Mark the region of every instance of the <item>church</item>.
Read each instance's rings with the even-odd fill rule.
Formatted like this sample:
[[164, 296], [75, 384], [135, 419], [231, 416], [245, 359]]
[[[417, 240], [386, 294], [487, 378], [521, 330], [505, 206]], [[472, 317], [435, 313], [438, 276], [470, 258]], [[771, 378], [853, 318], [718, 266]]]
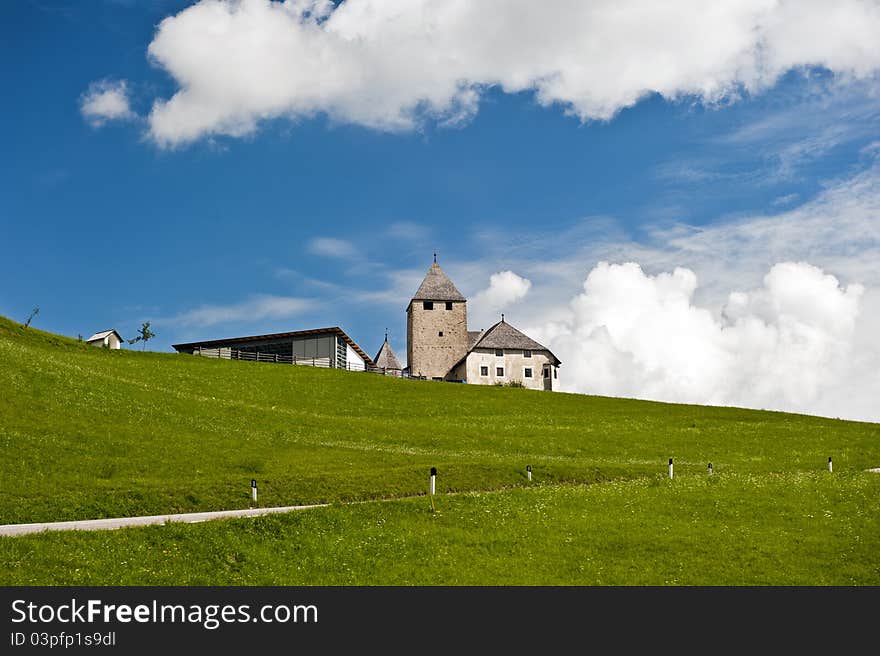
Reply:
[[469, 331], [467, 324], [467, 301], [436, 261], [437, 257], [407, 306], [407, 373], [413, 377], [487, 385], [504, 384], [521, 385], [526, 388], [551, 391], [559, 389], [558, 370], [561, 362], [549, 349], [521, 332], [503, 319], [484, 331]]

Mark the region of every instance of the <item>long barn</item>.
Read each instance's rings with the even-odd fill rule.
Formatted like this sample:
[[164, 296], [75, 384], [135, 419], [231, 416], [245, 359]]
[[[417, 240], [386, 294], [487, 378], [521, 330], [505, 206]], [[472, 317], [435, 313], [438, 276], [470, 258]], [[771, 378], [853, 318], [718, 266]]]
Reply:
[[177, 352], [230, 359], [241, 359], [286, 362], [297, 364], [312, 364], [316, 366], [362, 371], [374, 366], [372, 359], [339, 327], [326, 328], [260, 335], [211, 340], [172, 345]]

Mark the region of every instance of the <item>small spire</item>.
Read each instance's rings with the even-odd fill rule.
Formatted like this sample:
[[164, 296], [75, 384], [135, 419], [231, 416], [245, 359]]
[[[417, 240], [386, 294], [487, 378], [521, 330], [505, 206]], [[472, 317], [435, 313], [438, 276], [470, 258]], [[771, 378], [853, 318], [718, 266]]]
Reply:
[[437, 262], [437, 255], [436, 250], [433, 255], [433, 261], [435, 265]]
[[389, 341], [388, 340], [388, 330], [386, 327], [385, 332], [385, 342]]
[[503, 312], [501, 315], [501, 321], [504, 322], [505, 320], [505, 316]]

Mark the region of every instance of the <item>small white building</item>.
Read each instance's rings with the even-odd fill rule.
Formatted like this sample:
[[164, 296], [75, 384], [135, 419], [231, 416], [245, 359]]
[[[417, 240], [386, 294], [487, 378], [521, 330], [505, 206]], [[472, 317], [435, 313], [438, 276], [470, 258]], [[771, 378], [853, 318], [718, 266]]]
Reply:
[[447, 380], [461, 380], [471, 384], [493, 385], [514, 383], [530, 389], [552, 391], [558, 389], [558, 369], [561, 362], [548, 348], [540, 344], [506, 322], [502, 320], [484, 332], [468, 332], [469, 350], [447, 375]]
[[94, 334], [85, 341], [89, 344], [100, 347], [106, 347], [112, 349], [120, 349], [124, 341], [120, 334], [113, 329], [109, 330], [103, 331]]

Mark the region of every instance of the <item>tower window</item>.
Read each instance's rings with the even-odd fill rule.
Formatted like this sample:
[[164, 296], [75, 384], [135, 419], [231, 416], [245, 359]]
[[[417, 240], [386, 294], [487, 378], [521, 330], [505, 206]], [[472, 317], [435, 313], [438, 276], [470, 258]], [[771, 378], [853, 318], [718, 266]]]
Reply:
[[531, 358], [532, 356], [532, 351], [530, 350], [524, 350], [523, 353], [523, 357], [526, 358]]
[[550, 371], [548, 367], [545, 367], [543, 370], [543, 376], [546, 380], [547, 379], [550, 377]]
[[532, 378], [532, 368], [528, 367], [527, 367], [525, 368], [524, 369], [524, 377], [527, 378]]
[[447, 311], [451, 311], [453, 308], [453, 303], [451, 302], [446, 302], [445, 304], [445, 308]]
[[504, 353], [504, 350], [502, 349], [495, 349], [495, 355], [499, 357], [503, 357]]
[[489, 376], [489, 367], [487, 366], [480, 366], [480, 376], [485, 377]]
[[504, 377], [504, 367], [496, 367], [496, 376], [500, 377]]
[[431, 301], [424, 301], [423, 304], [423, 309], [426, 310], [433, 310], [433, 302]]
[[444, 332], [443, 331], [439, 331], [438, 334], [439, 337], [443, 337], [444, 336]]
[[553, 374], [554, 379], [556, 379], [558, 377], [558, 373], [556, 369], [554, 369]]

